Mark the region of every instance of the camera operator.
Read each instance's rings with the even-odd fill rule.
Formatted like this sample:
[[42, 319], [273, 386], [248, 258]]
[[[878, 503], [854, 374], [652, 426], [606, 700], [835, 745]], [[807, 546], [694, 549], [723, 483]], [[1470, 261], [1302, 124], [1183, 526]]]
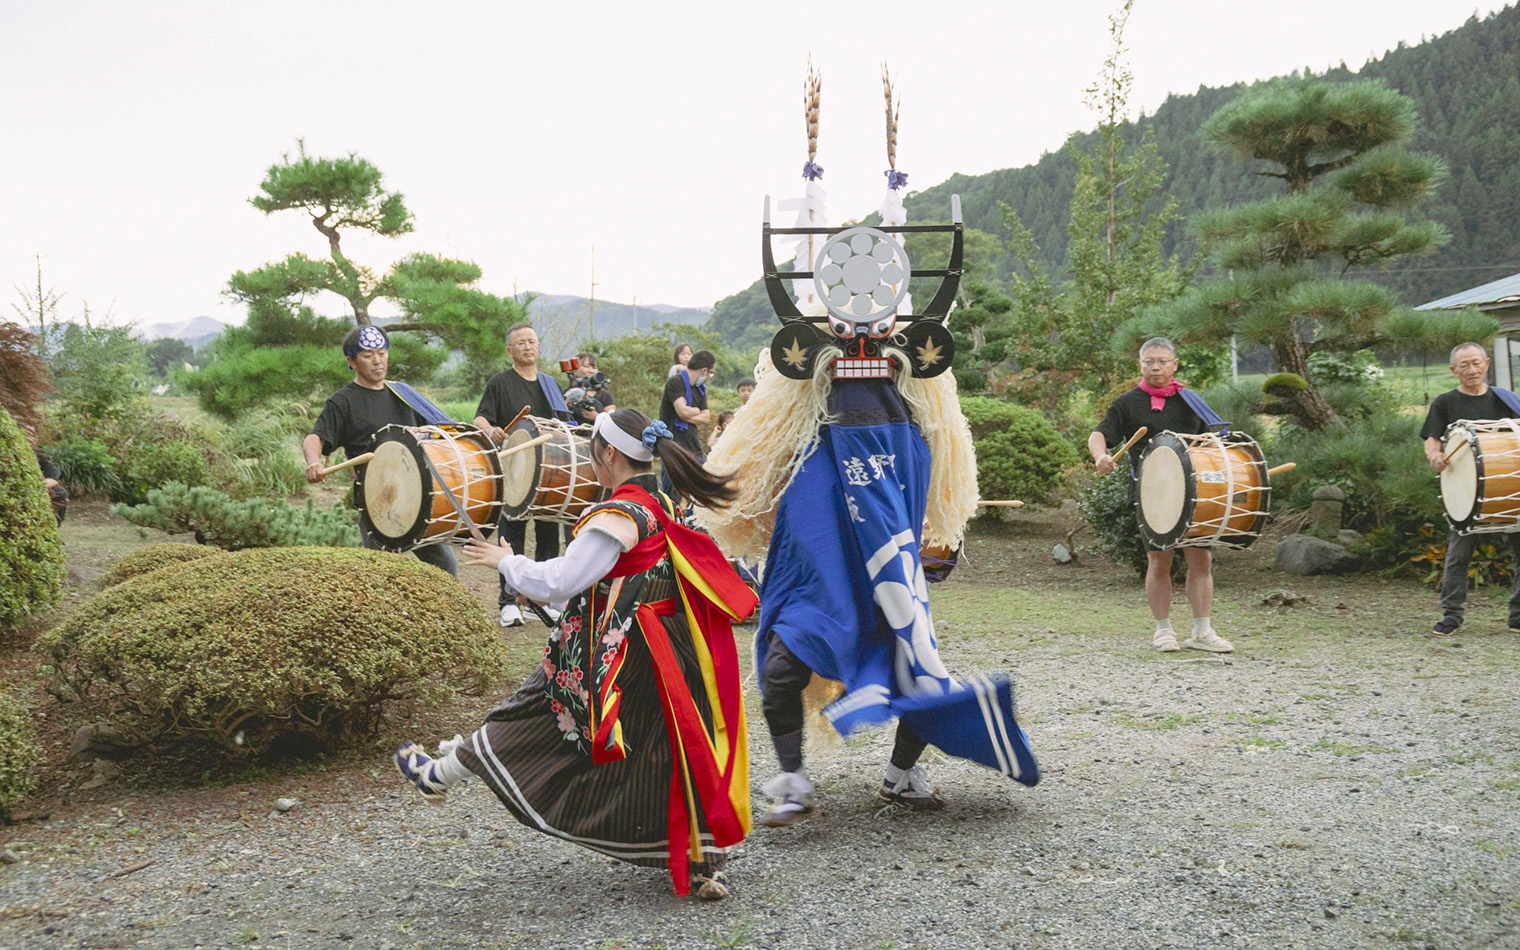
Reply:
[[[571, 387], [583, 389], [587, 397], [593, 399], [597, 403], [599, 412], [609, 412], [617, 409], [607, 376], [600, 371], [597, 356], [591, 352], [579, 353], [575, 358], [575, 365], [569, 372]], [[586, 421], [595, 421], [593, 415]]]

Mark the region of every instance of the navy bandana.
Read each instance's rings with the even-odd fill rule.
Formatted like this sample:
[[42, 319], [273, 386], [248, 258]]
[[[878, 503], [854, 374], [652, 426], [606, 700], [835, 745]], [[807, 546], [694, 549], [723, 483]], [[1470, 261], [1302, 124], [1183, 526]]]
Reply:
[[372, 349], [388, 349], [388, 340], [384, 332], [375, 326], [366, 326], [361, 328], [354, 344], [344, 349], [345, 357], [354, 358], [360, 351]]

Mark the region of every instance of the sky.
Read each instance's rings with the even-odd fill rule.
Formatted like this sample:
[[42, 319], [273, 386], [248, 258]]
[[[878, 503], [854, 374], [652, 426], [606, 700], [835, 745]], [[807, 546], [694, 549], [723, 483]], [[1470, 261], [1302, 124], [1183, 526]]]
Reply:
[[[951, 175], [1027, 165], [1096, 121], [1081, 101], [1109, 50], [1107, 20], [1118, 0], [770, 4], [416, 2], [0, 0], [0, 316], [13, 317], [19, 287], [32, 292], [40, 253], [44, 284], [64, 294], [59, 313], [147, 324], [206, 316], [240, 324], [243, 308], [222, 296], [228, 276], [298, 251], [324, 257], [327, 245], [300, 211], [263, 215], [248, 204], [268, 168], [303, 140], [310, 155], [356, 154], [374, 163], [415, 214], [415, 231], [399, 239], [345, 238], [345, 252], [377, 271], [417, 250], [474, 260], [486, 291], [590, 295], [607, 300], [706, 307], [757, 279], [762, 202], [800, 194], [806, 147], [801, 93], [809, 56], [824, 76], [819, 154], [832, 222], [865, 216], [881, 204], [886, 166], [881, 64], [888, 63], [902, 103], [897, 165], [914, 189], [930, 187]], [[1504, 6], [1470, 0], [1137, 0], [1126, 36], [1135, 108], [1152, 112], [1172, 93], [1367, 60]], [[329, 316], [345, 313], [337, 298], [316, 303]]]

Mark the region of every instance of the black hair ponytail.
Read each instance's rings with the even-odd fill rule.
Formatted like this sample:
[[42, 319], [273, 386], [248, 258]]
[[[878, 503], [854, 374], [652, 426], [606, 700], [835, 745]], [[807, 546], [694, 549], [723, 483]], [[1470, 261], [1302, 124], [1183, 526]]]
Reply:
[[[730, 485], [733, 475], [717, 475], [707, 470], [699, 459], [671, 438], [661, 437], [656, 439], [653, 451], [677, 492], [705, 507], [716, 509], [725, 508], [738, 492]], [[636, 439], [641, 439], [645, 429], [652, 421], [638, 410], [625, 408], [613, 411], [611, 421], [622, 431]], [[650, 463], [631, 460], [634, 466], [647, 468]]]

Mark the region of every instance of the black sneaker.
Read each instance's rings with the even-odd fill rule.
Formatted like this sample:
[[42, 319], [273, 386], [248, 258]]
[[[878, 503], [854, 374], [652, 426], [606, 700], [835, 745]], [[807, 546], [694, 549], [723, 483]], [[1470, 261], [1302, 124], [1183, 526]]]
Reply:
[[1509, 632], [1514, 633], [1520, 633], [1520, 619], [1511, 618], [1508, 625]]
[[[1432, 628], [1432, 634], [1439, 636], [1450, 636], [1460, 627], [1461, 621], [1457, 619], [1449, 617], [1444, 617], [1436, 622]], [[1516, 629], [1512, 624], [1511, 629]]]

